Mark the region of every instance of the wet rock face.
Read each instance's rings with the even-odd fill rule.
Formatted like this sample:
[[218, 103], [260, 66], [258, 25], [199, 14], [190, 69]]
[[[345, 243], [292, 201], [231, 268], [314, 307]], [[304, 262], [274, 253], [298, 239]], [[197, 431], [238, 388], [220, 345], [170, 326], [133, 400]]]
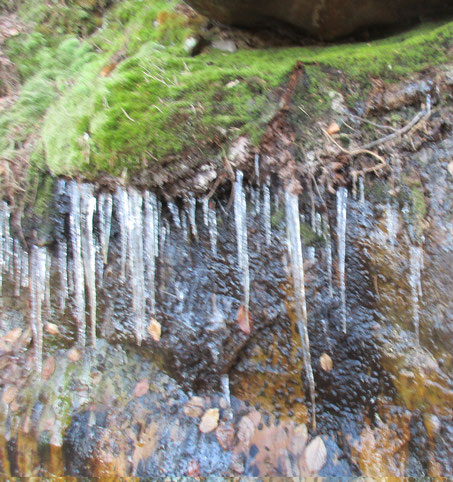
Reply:
[[453, 8], [450, 2], [442, 0], [343, 0], [284, 0], [277, 2], [270, 0], [265, 0], [258, 2], [251, 0], [186, 0], [189, 4], [203, 14], [220, 22], [237, 26], [250, 27], [272, 26], [279, 23], [288, 24], [317, 37], [328, 40], [350, 34], [359, 29], [369, 26], [403, 24], [408, 21], [418, 20], [421, 16], [444, 12], [451, 12]]

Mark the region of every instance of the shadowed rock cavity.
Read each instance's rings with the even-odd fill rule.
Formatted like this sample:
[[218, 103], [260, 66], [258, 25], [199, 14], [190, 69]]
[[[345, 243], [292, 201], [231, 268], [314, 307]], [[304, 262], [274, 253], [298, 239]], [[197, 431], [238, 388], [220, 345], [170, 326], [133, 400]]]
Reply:
[[243, 27], [268, 27], [280, 24], [286, 24], [292, 26], [320, 39], [329, 40], [344, 36], [367, 27], [381, 25], [403, 25], [409, 22], [416, 21], [428, 15], [453, 14], [453, 2], [446, 0], [293, 0], [281, 0], [277, 2], [272, 0], [263, 0], [259, 2], [252, 0], [186, 0], [186, 2], [201, 13], [225, 24]]

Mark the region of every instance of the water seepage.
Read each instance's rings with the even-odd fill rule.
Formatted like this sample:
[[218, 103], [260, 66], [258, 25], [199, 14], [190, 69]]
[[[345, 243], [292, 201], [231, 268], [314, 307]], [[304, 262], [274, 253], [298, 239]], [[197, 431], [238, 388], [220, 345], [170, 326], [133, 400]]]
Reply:
[[343, 332], [346, 333], [347, 329], [347, 319], [346, 296], [345, 264], [346, 244], [346, 227], [348, 191], [344, 187], [340, 187], [337, 191], [337, 229], [338, 251], [338, 262], [341, 308], [341, 323]]

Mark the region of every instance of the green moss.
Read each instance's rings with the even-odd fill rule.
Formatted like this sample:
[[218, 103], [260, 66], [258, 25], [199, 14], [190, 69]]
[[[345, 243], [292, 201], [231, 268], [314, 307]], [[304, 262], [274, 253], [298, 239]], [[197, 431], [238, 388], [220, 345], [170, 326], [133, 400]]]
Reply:
[[[428, 24], [403, 34], [370, 43], [293, 48], [240, 50], [232, 54], [210, 49], [195, 57], [189, 56], [184, 47], [185, 39], [200, 32], [201, 18], [190, 19], [178, 12], [176, 0], [124, 0], [105, 14], [102, 27], [83, 42], [66, 34], [75, 30], [72, 21], [61, 20], [54, 33], [43, 32], [43, 26], [50, 28], [55, 17], [43, 1], [35, 2], [37, 24], [34, 32], [9, 42], [9, 50], [25, 83], [18, 104], [0, 122], [0, 132], [5, 140], [0, 148], [14, 151], [17, 138], [12, 133], [16, 117], [24, 117], [20, 140], [29, 134], [29, 127], [36, 129], [37, 119], [45, 118], [38, 133], [44, 147], [41, 169], [57, 174], [83, 174], [91, 178], [101, 171], [118, 174], [127, 168], [130, 173], [153, 168], [163, 162], [189, 154], [201, 158], [214, 154], [217, 146], [242, 134], [248, 135], [255, 144], [259, 144], [266, 125], [278, 109], [280, 96], [277, 88], [285, 83], [297, 62], [306, 64], [303, 80], [294, 92], [293, 103], [311, 114], [306, 121], [311, 123], [330, 108], [329, 89], [340, 91], [344, 83], [331, 73], [341, 71], [343, 77], [354, 83], [359, 94], [349, 96], [347, 102], [356, 102], [370, 88], [372, 77], [391, 81], [433, 65], [447, 62], [453, 43], [453, 23]], [[78, 3], [70, 17], [82, 21], [80, 10], [89, 11]], [[300, 113], [292, 110], [293, 124], [300, 125]]]

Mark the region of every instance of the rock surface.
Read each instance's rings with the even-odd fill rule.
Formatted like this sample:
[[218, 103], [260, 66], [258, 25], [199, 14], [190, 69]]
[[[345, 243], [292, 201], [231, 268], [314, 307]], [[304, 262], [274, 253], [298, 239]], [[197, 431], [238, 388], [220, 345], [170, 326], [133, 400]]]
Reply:
[[347, 35], [361, 28], [378, 25], [391, 25], [408, 21], [418, 20], [422, 16], [444, 12], [451, 13], [453, 9], [452, 3], [444, 0], [395, 0], [349, 0], [345, 1], [333, 0], [284, 0], [277, 2], [270, 0], [265, 0], [258, 2], [251, 0], [186, 0], [189, 4], [203, 14], [220, 22], [237, 26], [252, 27], [270, 26], [280, 23], [288, 24], [317, 37], [327, 40]]

